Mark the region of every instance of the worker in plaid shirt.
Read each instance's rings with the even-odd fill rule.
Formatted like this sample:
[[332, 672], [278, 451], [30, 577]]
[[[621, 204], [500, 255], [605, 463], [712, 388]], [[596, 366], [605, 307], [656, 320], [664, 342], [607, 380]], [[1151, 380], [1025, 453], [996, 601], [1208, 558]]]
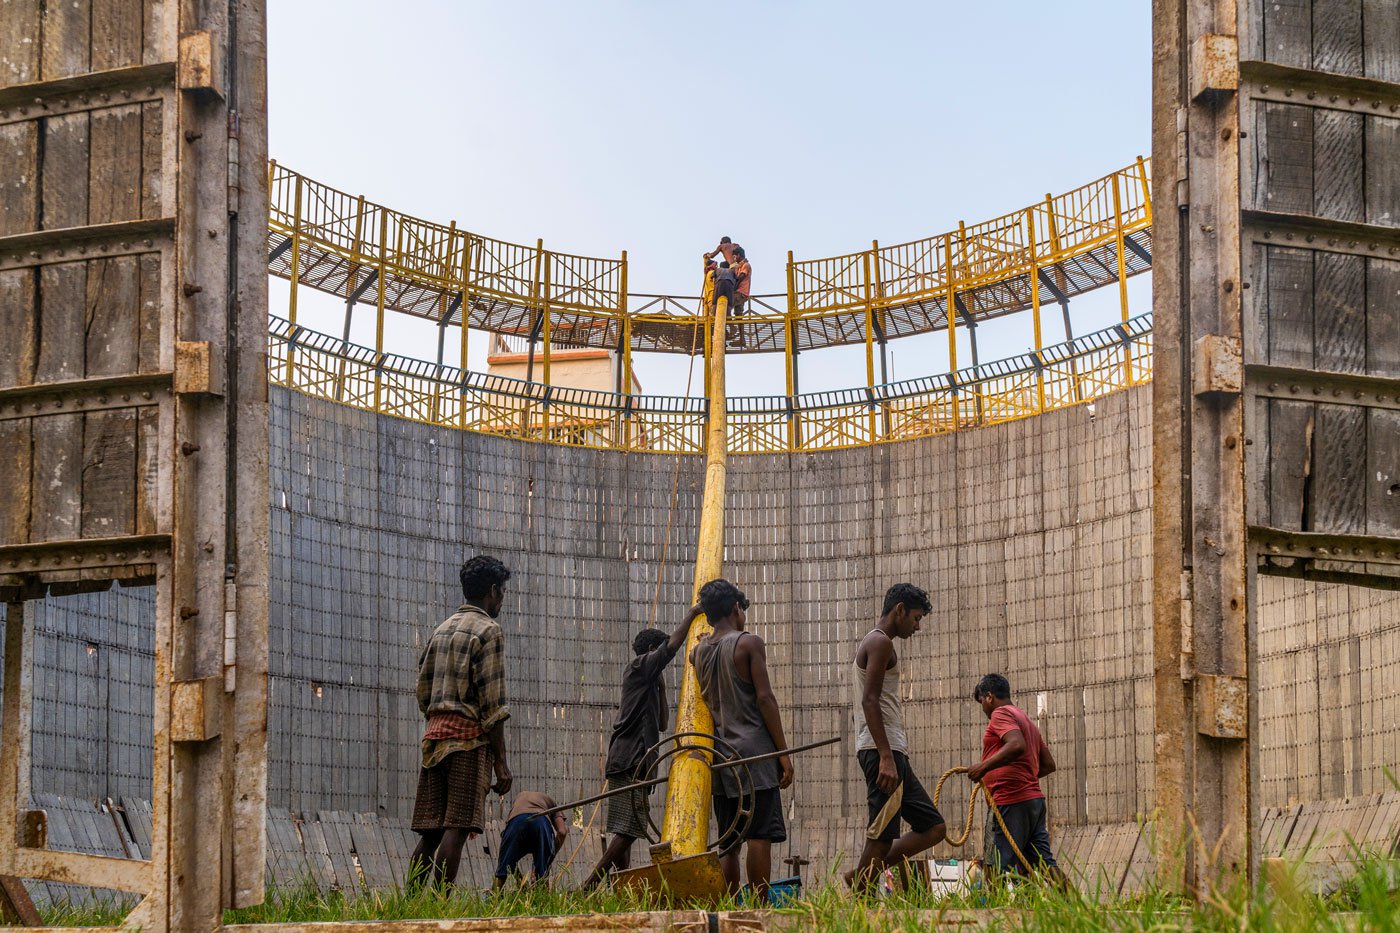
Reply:
[[421, 654], [417, 687], [418, 705], [427, 722], [422, 743], [422, 762], [411, 828], [421, 836], [410, 861], [409, 880], [411, 886], [429, 877], [434, 884], [453, 885], [465, 842], [483, 831], [487, 789], [506, 796], [512, 783], [504, 742], [505, 723], [510, 714], [505, 698], [504, 637], [498, 621], [510, 572], [498, 559], [482, 555], [467, 561], [459, 572], [465, 603], [435, 630]]

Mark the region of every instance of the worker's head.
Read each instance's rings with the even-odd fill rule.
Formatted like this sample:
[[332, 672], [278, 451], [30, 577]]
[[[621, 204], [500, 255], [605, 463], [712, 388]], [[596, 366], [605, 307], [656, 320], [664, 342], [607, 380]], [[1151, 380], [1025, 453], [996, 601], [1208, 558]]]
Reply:
[[668, 636], [657, 628], [647, 628], [638, 632], [632, 642], [634, 653], [640, 656], [651, 652], [668, 640]]
[[718, 266], [722, 269], [729, 269], [731, 264], [727, 261], [721, 261]]
[[990, 718], [995, 709], [1010, 702], [1011, 692], [1009, 681], [1004, 675], [993, 673], [984, 676], [976, 685], [973, 692], [973, 699], [979, 703], [986, 715]]
[[722, 236], [720, 242], [722, 244], [730, 244], [733, 242], [729, 236]]
[[711, 625], [714, 626], [727, 619], [734, 628], [742, 630], [745, 622], [745, 610], [750, 606], [750, 601], [740, 589], [728, 580], [720, 578], [708, 582], [701, 587], [698, 601]]
[[733, 251], [735, 258], [739, 260], [745, 260], [746, 256], [745, 252], [742, 247], [738, 247], [736, 246]]
[[921, 619], [931, 611], [931, 605], [927, 592], [913, 583], [903, 582], [892, 586], [886, 591], [882, 611], [882, 620], [889, 620], [892, 636], [906, 639], [921, 629]]
[[499, 559], [485, 555], [478, 555], [465, 562], [460, 571], [460, 580], [464, 596], [467, 601], [482, 608], [493, 618], [498, 617], [504, 600], [504, 584], [511, 578], [511, 573]]

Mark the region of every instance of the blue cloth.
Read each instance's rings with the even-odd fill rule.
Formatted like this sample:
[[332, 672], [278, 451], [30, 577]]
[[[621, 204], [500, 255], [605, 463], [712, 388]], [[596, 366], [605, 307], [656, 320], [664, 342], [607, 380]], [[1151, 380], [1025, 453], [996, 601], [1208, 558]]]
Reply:
[[537, 814], [521, 814], [510, 820], [503, 829], [500, 840], [500, 853], [495, 877], [502, 880], [506, 879], [509, 873], [518, 873], [517, 863], [528, 855], [533, 858], [534, 875], [537, 880], [544, 878], [556, 854], [554, 828], [550, 817]]

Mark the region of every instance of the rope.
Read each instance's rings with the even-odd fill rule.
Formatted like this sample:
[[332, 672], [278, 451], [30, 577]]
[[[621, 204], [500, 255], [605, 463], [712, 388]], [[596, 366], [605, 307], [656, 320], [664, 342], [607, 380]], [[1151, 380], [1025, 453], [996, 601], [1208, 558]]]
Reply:
[[[971, 835], [979, 790], [996, 820], [1013, 851], [1028, 874], [1033, 874], [1034, 870], [1009, 831], [989, 789], [982, 782], [976, 782], [969, 800], [966, 822], [960, 836], [949, 833], [944, 841], [958, 849], [966, 844]], [[944, 772], [939, 779], [934, 790], [933, 801], [935, 809], [939, 809], [939, 802], [944, 784], [953, 774], [967, 773], [969, 769], [964, 767], [953, 767]]]

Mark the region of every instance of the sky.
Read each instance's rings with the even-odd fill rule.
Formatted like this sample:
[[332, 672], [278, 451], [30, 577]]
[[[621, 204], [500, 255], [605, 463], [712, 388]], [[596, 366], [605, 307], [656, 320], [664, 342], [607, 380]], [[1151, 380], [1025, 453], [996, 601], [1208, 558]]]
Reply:
[[[460, 0], [271, 0], [269, 7], [270, 153], [278, 162], [333, 186], [415, 215], [496, 237], [584, 255], [628, 255], [631, 291], [695, 294], [697, 257], [725, 234], [744, 244], [754, 268], [754, 293], [783, 291], [786, 254], [814, 258], [924, 237], [1006, 212], [1091, 181], [1150, 153], [1150, 4], [1143, 0], [1002, 0], [996, 3], [767, 1], [723, 6], [644, 0]], [[863, 347], [807, 352], [800, 357], [804, 392], [864, 384]], [[946, 334], [891, 341], [892, 378], [911, 378], [947, 369]], [[781, 354], [741, 356], [730, 365], [731, 394], [783, 392]], [[1030, 322], [1018, 315], [979, 328], [982, 361], [1023, 353], [1031, 344]], [[673, 355], [637, 354], [636, 370], [647, 392], [674, 394], [686, 391], [686, 367]], [[391, 314], [385, 349], [432, 359], [436, 336], [429, 323]], [[1117, 290], [1109, 287], [1070, 303], [1076, 334], [1106, 326], [1118, 318]], [[338, 334], [344, 302], [300, 290], [300, 320], [308, 326]], [[1129, 287], [1133, 314], [1149, 311], [1149, 277], [1140, 275]], [[373, 344], [372, 305], [359, 313], [351, 339]], [[473, 332], [469, 366], [483, 368], [487, 340]], [[286, 315], [287, 286], [272, 281], [272, 313]], [[1046, 315], [1045, 343], [1064, 339], [1056, 313]]]

